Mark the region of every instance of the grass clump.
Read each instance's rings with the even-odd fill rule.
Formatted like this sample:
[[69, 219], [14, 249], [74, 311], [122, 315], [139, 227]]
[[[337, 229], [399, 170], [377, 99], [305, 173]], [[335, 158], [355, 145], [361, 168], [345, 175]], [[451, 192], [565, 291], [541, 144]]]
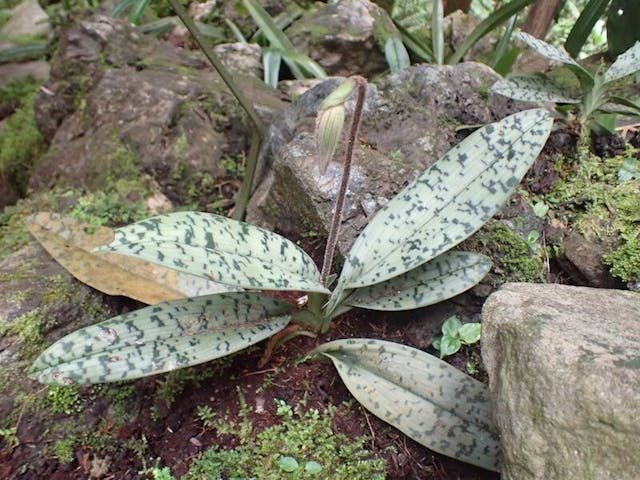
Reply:
[[215, 428], [218, 434], [235, 435], [239, 446], [232, 450], [207, 449], [200, 458], [194, 461], [183, 480], [199, 480], [203, 478], [211, 478], [279, 480], [287, 478], [306, 479], [330, 478], [335, 480], [384, 479], [385, 461], [375, 457], [363, 447], [367, 438], [350, 439], [346, 435], [333, 432], [332, 419], [338, 407], [330, 408], [322, 412], [316, 409], [306, 408], [304, 402], [294, 409], [283, 401], [278, 401], [277, 413], [281, 419], [280, 423], [272, 426], [256, 434], [248, 415], [248, 407], [241, 401], [240, 428], [230, 428], [229, 419], [215, 419], [209, 410], [198, 412], [206, 428]]

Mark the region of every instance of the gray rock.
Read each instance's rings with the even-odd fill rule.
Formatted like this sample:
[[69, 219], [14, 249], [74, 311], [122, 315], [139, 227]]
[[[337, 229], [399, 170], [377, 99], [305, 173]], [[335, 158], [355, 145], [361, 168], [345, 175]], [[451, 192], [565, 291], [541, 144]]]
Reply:
[[37, 0], [25, 0], [14, 8], [11, 13], [11, 17], [7, 23], [0, 29], [0, 36], [7, 38], [15, 37], [25, 35], [40, 35], [45, 36], [50, 34], [52, 30], [47, 13], [41, 7]]
[[383, 52], [384, 40], [381, 36], [382, 31], [394, 26], [385, 10], [366, 0], [341, 0], [310, 12], [287, 29], [286, 34], [298, 50], [308, 55], [322, 66], [329, 75], [342, 76], [358, 74], [368, 77], [389, 69]]
[[[126, 152], [148, 172], [152, 175], [169, 198], [180, 203], [181, 197], [180, 182], [185, 183], [194, 175], [208, 174], [213, 178], [224, 175], [223, 157], [237, 154], [247, 147], [250, 128], [243, 111], [217, 74], [207, 67], [203, 57], [146, 36], [123, 21], [96, 14], [62, 34], [59, 51], [52, 61], [52, 78], [36, 102], [36, 118], [40, 129], [51, 142], [50, 150], [35, 167], [29, 185], [35, 189], [45, 188], [53, 183], [93, 189], [100, 188], [107, 177], [117, 170], [122, 151]], [[235, 79], [252, 101], [263, 121], [268, 123], [283, 107], [278, 93], [246, 74], [247, 63], [239, 62], [242, 66]], [[220, 53], [227, 56], [225, 62], [233, 66], [236, 48], [229, 48]], [[244, 49], [241, 57], [246, 60], [248, 50]]]
[[228, 43], [216, 45], [212, 51], [221, 58], [222, 62], [226, 68], [239, 74], [253, 76], [262, 79], [262, 49], [258, 44], [237, 42], [235, 43]]
[[15, 80], [26, 77], [31, 77], [36, 80], [43, 81], [48, 80], [50, 68], [48, 63], [44, 61], [29, 61], [31, 62], [17, 63], [11, 63], [0, 65], [0, 88]]
[[500, 432], [504, 457], [502, 473], [505, 480], [552, 480], [556, 479], [617, 480], [640, 478], [637, 446], [640, 441], [640, 305], [640, 293], [549, 284], [507, 284], [489, 298], [483, 309], [482, 355], [490, 380], [490, 387], [494, 402], [496, 423]]
[[[497, 97], [487, 97], [486, 92], [498, 77], [489, 67], [474, 63], [465, 63], [454, 66], [419, 65], [383, 78], [375, 84], [369, 85], [361, 130], [361, 141], [355, 152], [339, 245], [342, 252], [347, 250], [355, 237], [375, 212], [407, 184], [459, 141], [457, 126], [489, 123], [522, 109], [522, 105]], [[322, 235], [327, 234], [339, 184], [344, 156], [344, 145], [339, 146], [335, 157], [324, 175], [320, 175], [315, 159], [316, 151], [314, 131], [318, 103], [335, 88], [339, 81], [331, 78], [302, 95], [273, 126], [263, 150], [263, 164], [272, 167], [264, 172], [248, 210], [248, 221], [271, 228], [301, 231], [312, 230]], [[352, 98], [347, 104], [347, 110], [354, 108]]]
[[623, 286], [621, 282], [613, 277], [609, 272], [609, 267], [603, 263], [603, 258], [608, 251], [603, 246], [588, 240], [577, 231], [573, 231], [568, 234], [563, 243], [558, 260], [563, 269], [567, 272], [576, 283], [580, 285], [602, 288], [614, 288]]

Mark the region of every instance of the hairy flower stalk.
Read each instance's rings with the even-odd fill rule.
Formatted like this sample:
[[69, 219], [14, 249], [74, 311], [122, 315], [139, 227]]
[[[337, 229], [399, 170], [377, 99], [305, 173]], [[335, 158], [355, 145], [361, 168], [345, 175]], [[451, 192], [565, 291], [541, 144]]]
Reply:
[[321, 273], [321, 282], [325, 284], [330, 273], [338, 235], [349, 179], [354, 147], [358, 134], [365, 97], [367, 80], [360, 76], [354, 76], [349, 78], [355, 85], [357, 94], [351, 126], [348, 138], [342, 177], [337, 197], [335, 209], [325, 251]]

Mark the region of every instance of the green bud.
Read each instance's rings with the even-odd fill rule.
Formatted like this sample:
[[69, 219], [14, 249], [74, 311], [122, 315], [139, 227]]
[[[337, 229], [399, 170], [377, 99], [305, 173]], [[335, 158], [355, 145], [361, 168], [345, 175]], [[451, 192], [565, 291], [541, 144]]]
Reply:
[[320, 105], [319, 108], [320, 111], [338, 105], [343, 104], [349, 96], [353, 90], [355, 86], [355, 82], [351, 78], [347, 78], [344, 82], [337, 87], [333, 92], [326, 97]]
[[338, 145], [343, 127], [345, 118], [345, 110], [342, 104], [337, 105], [322, 109], [319, 113], [316, 120], [316, 134], [318, 163], [321, 174], [325, 172], [327, 167], [334, 155]]

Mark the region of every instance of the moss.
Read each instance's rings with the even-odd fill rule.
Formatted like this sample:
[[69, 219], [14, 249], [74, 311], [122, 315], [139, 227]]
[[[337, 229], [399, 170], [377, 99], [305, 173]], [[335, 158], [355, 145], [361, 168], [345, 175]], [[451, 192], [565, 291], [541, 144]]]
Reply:
[[19, 193], [24, 194], [26, 190], [26, 185], [34, 162], [45, 151], [46, 143], [36, 126], [33, 105], [35, 98], [35, 92], [23, 100], [23, 105], [18, 109], [5, 122], [0, 134], [0, 175], [16, 186]]
[[611, 266], [611, 273], [626, 282], [640, 282], [640, 239], [635, 239], [627, 242], [616, 250], [604, 257], [604, 262]]
[[0, 105], [4, 105], [15, 102], [20, 104], [24, 103], [24, 100], [29, 98], [38, 88], [41, 82], [34, 80], [32, 77], [28, 76], [23, 78], [9, 82], [7, 85], [0, 87]]
[[[282, 401], [278, 401], [277, 412], [282, 421], [257, 434], [250, 420], [246, 404], [241, 408], [239, 424], [230, 422], [228, 418], [217, 419], [205, 408], [199, 409], [198, 413], [206, 428], [235, 436], [239, 446], [232, 450], [221, 450], [214, 448], [205, 451], [201, 458], [195, 461], [183, 479], [190, 480], [205, 478], [259, 478], [263, 480], [289, 478], [278, 462], [284, 457], [291, 457], [302, 467], [295, 472], [295, 478], [324, 478], [357, 480], [362, 479], [384, 479], [384, 460], [375, 457], [364, 448], [366, 437], [351, 439], [344, 435], [333, 431], [332, 420], [339, 409], [342, 414], [348, 414], [349, 406], [343, 405], [322, 411], [310, 409], [303, 402], [294, 409]], [[319, 474], [306, 473], [304, 466], [311, 461], [320, 465], [321, 470]]]
[[609, 159], [603, 160], [582, 149], [578, 154], [579, 164], [576, 169], [565, 177], [546, 198], [547, 202], [556, 207], [556, 214], [564, 222], [572, 225], [590, 241], [595, 242], [610, 250], [605, 257], [605, 262], [611, 266], [611, 273], [625, 281], [637, 281], [640, 277], [638, 246], [640, 236], [640, 179], [618, 180], [618, 174], [625, 159], [637, 152], [629, 151], [622, 155]]
[[480, 251], [490, 257], [493, 263], [492, 271], [499, 278], [494, 282], [500, 284], [507, 282], [545, 282], [545, 272], [542, 260], [536, 252], [532, 251], [531, 247], [527, 241], [503, 223], [496, 221], [491, 221], [482, 228], [470, 242], [471, 249]]

